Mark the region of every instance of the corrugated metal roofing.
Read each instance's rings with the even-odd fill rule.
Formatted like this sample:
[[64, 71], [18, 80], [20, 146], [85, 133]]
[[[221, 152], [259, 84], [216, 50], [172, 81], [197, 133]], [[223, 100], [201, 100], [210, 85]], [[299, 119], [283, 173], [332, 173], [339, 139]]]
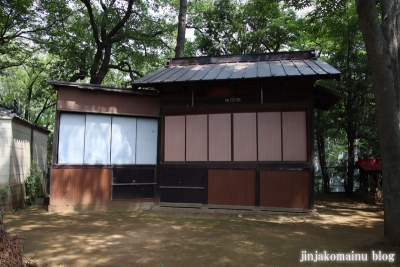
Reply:
[[144, 90], [135, 90], [131, 88], [118, 87], [112, 86], [107, 86], [95, 84], [87, 84], [83, 83], [71, 82], [58, 81], [48, 80], [47, 83], [53, 85], [54, 89], [57, 90], [60, 88], [65, 87], [80, 89], [85, 90], [96, 90], [113, 92], [126, 93], [132, 94], [151, 95], [157, 96], [158, 95], [157, 91], [153, 90], [154, 89]]
[[311, 51], [305, 51], [244, 55], [206, 57], [170, 59], [166, 66], [151, 73], [133, 82], [134, 86], [148, 86], [158, 84], [185, 82], [217, 81], [241, 79], [250, 79], [280, 77], [318, 76], [318, 79], [335, 78], [340, 78], [340, 71], [330, 65], [322, 60], [315, 57], [312, 49]]

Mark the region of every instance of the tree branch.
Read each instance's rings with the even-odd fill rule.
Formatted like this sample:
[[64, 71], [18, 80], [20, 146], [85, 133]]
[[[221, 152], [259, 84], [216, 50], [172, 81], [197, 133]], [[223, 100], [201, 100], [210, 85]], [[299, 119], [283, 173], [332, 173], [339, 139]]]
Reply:
[[90, 0], [80, 0], [83, 2], [87, 9], [89, 15], [90, 21], [92, 28], [93, 32], [93, 36], [97, 45], [100, 46], [101, 44], [101, 42], [99, 38], [99, 32], [98, 27], [95, 20], [92, 7], [91, 6]]
[[[143, 77], [145, 75], [139, 71], [135, 70], [134, 71], [129, 63], [130, 62], [125, 61], [121, 61], [118, 65], [109, 65], [109, 68], [116, 69], [124, 72], [128, 72], [130, 75], [131, 80], [135, 80], [133, 79], [135, 78], [133, 74], [135, 74], [139, 77]], [[128, 69], [125, 69], [125, 67], [128, 67]]]
[[108, 38], [109, 40], [118, 33], [118, 32], [125, 24], [129, 18], [132, 13], [133, 0], [128, 0], [128, 8], [124, 16], [115, 26], [109, 33], [107, 36], [107, 40]]

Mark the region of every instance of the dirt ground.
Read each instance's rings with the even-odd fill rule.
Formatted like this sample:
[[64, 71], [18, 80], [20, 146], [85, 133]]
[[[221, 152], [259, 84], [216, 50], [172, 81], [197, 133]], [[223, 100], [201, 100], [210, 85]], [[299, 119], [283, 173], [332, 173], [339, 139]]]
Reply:
[[[240, 266], [314, 266], [318, 265], [329, 266], [400, 266], [400, 249], [384, 247], [382, 243], [383, 231], [383, 213], [381, 205], [364, 205], [361, 200], [347, 199], [342, 195], [329, 195], [317, 198], [315, 207], [317, 212], [305, 215], [260, 213], [238, 211], [212, 212], [191, 211], [176, 209], [127, 212], [57, 213], [46, 212], [42, 207], [33, 207], [4, 215], [4, 222], [7, 230], [25, 237], [24, 248], [26, 259], [33, 259], [39, 264], [49, 263], [49, 266], [67, 266], [71, 267], [102, 266], [196, 267], [207, 266], [233, 267]], [[303, 251], [333, 254], [340, 253], [350, 254], [355, 253], [366, 254], [368, 258], [367, 262], [338, 261], [300, 262]], [[389, 260], [390, 253], [394, 254], [394, 263], [382, 262], [385, 254]], [[376, 256], [381, 251], [381, 261], [373, 261], [373, 250]]]

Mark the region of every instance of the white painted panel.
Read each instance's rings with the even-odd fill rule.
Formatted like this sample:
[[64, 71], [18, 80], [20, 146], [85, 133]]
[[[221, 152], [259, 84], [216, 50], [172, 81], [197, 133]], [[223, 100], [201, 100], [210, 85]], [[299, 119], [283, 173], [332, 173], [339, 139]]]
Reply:
[[111, 157], [111, 164], [135, 164], [136, 138], [136, 118], [122, 117], [113, 117], [112, 122], [112, 134]]
[[84, 163], [97, 164], [110, 164], [110, 154], [111, 132], [111, 116], [103, 115], [91, 115], [87, 114], [86, 117], [85, 143]]
[[157, 158], [157, 149], [158, 121], [155, 119], [137, 118], [137, 137], [136, 164], [156, 164]]
[[59, 140], [58, 159], [58, 163], [77, 164], [83, 164], [84, 147], [85, 127], [85, 115], [81, 114], [73, 114], [61, 113], [60, 119]]

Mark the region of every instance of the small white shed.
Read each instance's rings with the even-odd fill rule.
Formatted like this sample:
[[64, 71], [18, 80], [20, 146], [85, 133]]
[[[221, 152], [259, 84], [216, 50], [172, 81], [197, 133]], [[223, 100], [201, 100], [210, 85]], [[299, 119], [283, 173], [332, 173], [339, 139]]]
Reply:
[[47, 147], [49, 131], [22, 118], [9, 110], [0, 107], [0, 189], [6, 189], [7, 193], [0, 201], [2, 209], [9, 210], [22, 206], [24, 203], [25, 191], [24, 182], [29, 172], [31, 164], [31, 141], [33, 144], [32, 150], [33, 162], [37, 164], [43, 172], [44, 175], [47, 171]]

